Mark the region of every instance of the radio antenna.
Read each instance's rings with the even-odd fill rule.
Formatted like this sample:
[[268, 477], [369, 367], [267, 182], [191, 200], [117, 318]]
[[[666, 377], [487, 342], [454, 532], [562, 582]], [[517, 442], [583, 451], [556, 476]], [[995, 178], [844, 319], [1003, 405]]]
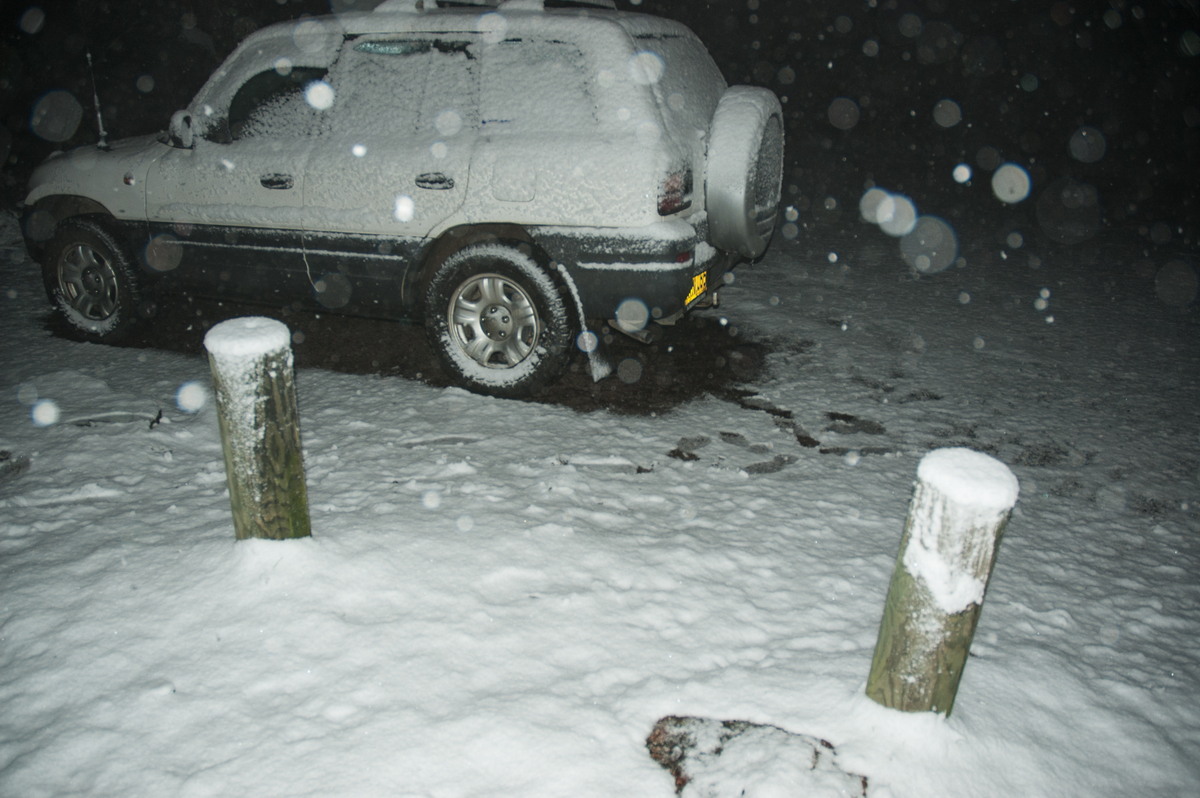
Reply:
[[86, 52], [86, 56], [93, 89], [93, 97], [99, 133], [99, 139], [97, 143], [97, 147], [103, 150], [108, 150], [107, 136], [102, 117], [101, 107], [90, 48]]

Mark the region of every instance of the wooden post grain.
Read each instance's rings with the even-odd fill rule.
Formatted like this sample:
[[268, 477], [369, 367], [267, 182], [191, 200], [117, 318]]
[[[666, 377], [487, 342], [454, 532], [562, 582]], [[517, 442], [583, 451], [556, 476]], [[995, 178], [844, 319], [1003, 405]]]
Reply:
[[931, 711], [949, 716], [953, 706], [1002, 534], [1018, 495], [1017, 479], [1004, 464], [984, 454], [959, 447], [932, 451], [922, 460], [886, 601], [866, 691], [869, 697], [885, 706], [905, 711]]
[[236, 538], [287, 539], [311, 535], [304, 467], [302, 458], [290, 334], [285, 324], [262, 316], [228, 320], [213, 327], [204, 337], [213, 377]]

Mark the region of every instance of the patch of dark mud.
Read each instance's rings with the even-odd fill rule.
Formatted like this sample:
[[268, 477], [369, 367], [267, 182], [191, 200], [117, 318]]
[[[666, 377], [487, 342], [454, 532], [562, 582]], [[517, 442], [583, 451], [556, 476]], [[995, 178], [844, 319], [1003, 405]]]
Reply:
[[881, 446], [851, 447], [838, 446], [836, 447], [822, 447], [818, 450], [820, 454], [834, 455], [839, 456], [853, 455], [866, 456], [882, 456], [896, 453], [900, 450], [891, 447]]
[[0, 450], [0, 482], [18, 477], [24, 473], [29, 469], [31, 461], [29, 456], [17, 454], [7, 450]]
[[915, 402], [936, 401], [940, 401], [943, 397], [939, 394], [933, 391], [926, 389], [916, 389], [897, 400], [899, 404]]
[[687, 437], [681, 438], [679, 442], [675, 448], [668, 452], [668, 456], [683, 461], [698, 461], [700, 456], [696, 452], [710, 443], [711, 439], [706, 436], [702, 436]]
[[799, 445], [806, 448], [816, 448], [820, 446], [820, 441], [818, 440], [798, 426], [793, 426], [793, 432], [796, 440]]
[[719, 435], [722, 441], [731, 445], [747, 449], [752, 452], [758, 454], [764, 454], [771, 451], [771, 447], [765, 444], [755, 444], [750, 442], [745, 436], [740, 433], [734, 432], [720, 432]]
[[744, 409], [761, 411], [780, 420], [788, 420], [793, 419], [794, 415], [793, 411], [777, 407], [771, 402], [756, 391], [733, 386], [723, 390], [717, 390], [713, 392], [724, 400], [738, 404]]
[[796, 462], [796, 457], [789, 455], [777, 455], [769, 460], [756, 463], [752, 463], [743, 467], [743, 471], [751, 475], [776, 473], [792, 463]]
[[843, 435], [860, 433], [870, 435], [881, 435], [886, 434], [886, 428], [878, 422], [868, 419], [861, 418], [851, 414], [836, 412], [827, 412], [827, 417], [832, 423], [824, 429], [828, 431]]
[[864, 386], [872, 390], [887, 394], [893, 393], [896, 389], [896, 385], [874, 378], [859, 374], [855, 374], [850, 379], [850, 381]]
[[[612, 376], [594, 382], [586, 355], [577, 353], [561, 380], [530, 397], [536, 402], [564, 406], [583, 412], [602, 410], [634, 415], [649, 415], [666, 412], [706, 394], [725, 396], [740, 383], [757, 380], [765, 371], [766, 346], [735, 333], [716, 319], [697, 314], [663, 330], [660, 339], [646, 345], [615, 332], [602, 330], [603, 355], [612, 366]], [[241, 316], [261, 315], [279, 319], [291, 329], [296, 368], [317, 368], [343, 373], [415, 379], [440, 388], [452, 384], [426, 342], [423, 327], [408, 323], [303, 311], [195, 297], [171, 297], [163, 300], [154, 318], [139, 326], [115, 346], [158, 350], [204, 356], [203, 337], [210, 328], [221, 321]], [[47, 313], [45, 327], [57, 337], [81, 340], [57, 314]]]
[[1127, 506], [1134, 512], [1142, 515], [1155, 516], [1164, 516], [1180, 508], [1180, 502], [1138, 493], [1131, 493], [1127, 500]]
[[934, 428], [931, 432], [934, 436], [942, 439], [949, 438], [961, 438], [973, 440], [977, 438], [977, 433], [974, 425], [960, 422], [952, 422], [947, 426]]

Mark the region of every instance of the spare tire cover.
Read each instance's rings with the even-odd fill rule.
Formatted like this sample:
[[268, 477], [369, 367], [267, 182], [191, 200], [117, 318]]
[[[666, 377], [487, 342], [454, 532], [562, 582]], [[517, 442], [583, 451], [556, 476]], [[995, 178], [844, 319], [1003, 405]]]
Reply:
[[777, 220], [782, 178], [784, 141], [781, 105], [775, 94], [766, 88], [747, 86], [731, 86], [723, 95], [713, 116], [709, 139], [706, 172], [706, 202], [711, 242], [716, 247], [749, 258], [757, 258], [764, 252], [771, 237]]

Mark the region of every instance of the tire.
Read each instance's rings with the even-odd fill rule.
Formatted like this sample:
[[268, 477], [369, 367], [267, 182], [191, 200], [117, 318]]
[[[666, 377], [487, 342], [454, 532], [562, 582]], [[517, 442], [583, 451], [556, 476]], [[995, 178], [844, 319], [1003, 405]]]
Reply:
[[521, 398], [559, 378], [569, 359], [573, 334], [565, 293], [538, 257], [526, 246], [513, 243], [487, 243], [465, 247], [444, 261], [431, 279], [425, 293], [425, 329], [431, 346], [456, 383], [471, 390], [499, 397]]
[[781, 104], [773, 92], [762, 87], [732, 86], [724, 93], [713, 116], [708, 149], [705, 190], [711, 242], [718, 248], [752, 260], [763, 254], [771, 238], [777, 221], [782, 181], [784, 141]]
[[98, 222], [90, 219], [71, 219], [60, 223], [44, 251], [43, 280], [48, 297], [58, 312], [72, 328], [88, 340], [101, 343], [111, 343], [125, 336], [139, 320], [138, 310], [141, 303], [141, 292], [132, 260], [114, 236]]

